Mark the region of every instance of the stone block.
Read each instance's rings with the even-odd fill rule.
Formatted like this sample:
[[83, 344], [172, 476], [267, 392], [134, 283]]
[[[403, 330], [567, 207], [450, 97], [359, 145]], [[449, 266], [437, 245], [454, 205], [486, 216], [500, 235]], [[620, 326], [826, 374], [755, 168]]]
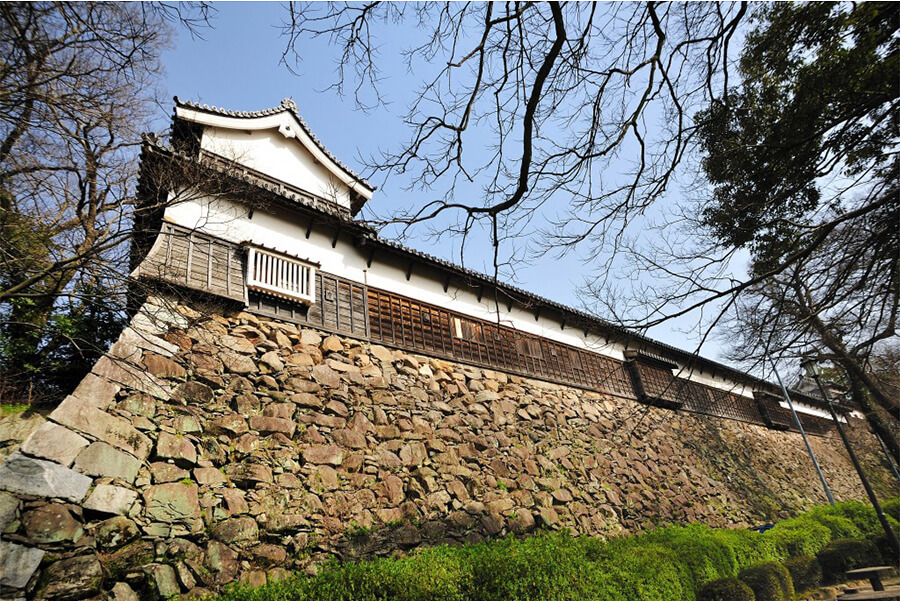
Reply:
[[197, 468], [193, 470], [194, 479], [201, 485], [216, 487], [227, 484], [227, 479], [221, 471], [213, 467], [206, 467], [202, 468]]
[[156, 597], [160, 599], [166, 599], [179, 594], [181, 591], [174, 568], [166, 564], [151, 564], [143, 567], [143, 571], [147, 574], [150, 586]]
[[189, 381], [179, 385], [174, 394], [173, 398], [189, 403], [193, 402], [198, 403], [206, 403], [210, 401], [214, 398], [214, 393], [210, 387], [199, 382]]
[[58, 561], [50, 565], [43, 573], [41, 579], [41, 584], [36, 596], [41, 599], [52, 599], [56, 601], [69, 601], [86, 598], [99, 593], [104, 575], [100, 562], [93, 554], [75, 557]]
[[121, 388], [120, 386], [104, 378], [102, 378], [92, 373], [88, 373], [77, 386], [72, 395], [88, 402], [100, 409], [105, 409], [111, 405]]
[[328, 464], [337, 466], [341, 465], [343, 458], [343, 452], [341, 448], [333, 445], [317, 445], [305, 449], [302, 454], [305, 461], [314, 464]]
[[144, 492], [144, 497], [147, 515], [152, 519], [167, 523], [200, 517], [200, 510], [198, 496], [198, 488], [196, 484], [169, 483], [152, 486]]
[[224, 470], [227, 476], [231, 478], [235, 485], [247, 488], [255, 486], [258, 483], [272, 483], [274, 479], [271, 468], [266, 465], [258, 463], [242, 463], [238, 464], [229, 464]]
[[194, 445], [187, 439], [165, 432], [161, 432], [157, 441], [156, 455], [159, 459], [166, 460], [171, 460], [177, 465], [188, 468], [197, 463], [197, 454]]
[[2, 491], [0, 491], [0, 534], [6, 532], [7, 528], [15, 525], [15, 523], [19, 516], [19, 510], [22, 502], [13, 494]]
[[155, 462], [150, 464], [150, 468], [152, 479], [154, 484], [159, 484], [177, 481], [189, 477], [188, 471], [170, 463], [162, 462]]
[[51, 422], [45, 422], [22, 444], [21, 451], [28, 455], [53, 461], [67, 467], [71, 466], [77, 455], [90, 443], [87, 439], [67, 428]]
[[111, 415], [74, 396], [69, 396], [49, 415], [50, 419], [60, 424], [81, 432], [88, 434], [117, 448], [127, 451], [139, 459], [146, 459], [151, 449], [151, 440], [132, 426], [128, 421]]
[[[126, 327], [122, 332], [119, 338], [113, 348], [118, 344], [122, 343], [166, 357], [171, 357], [181, 350], [177, 345], [163, 339], [148, 332], [138, 331], [131, 327]], [[112, 347], [109, 354], [113, 354]]]
[[249, 420], [250, 429], [258, 431], [262, 434], [266, 434], [281, 433], [289, 437], [293, 436], [296, 426], [294, 422], [290, 420], [276, 417], [258, 416], [252, 416]]
[[236, 518], [228, 519], [214, 526], [211, 532], [212, 537], [217, 540], [227, 543], [234, 543], [250, 541], [254, 541], [258, 539], [259, 533], [258, 525], [254, 519], [249, 517]]
[[39, 549], [0, 540], [0, 588], [24, 589], [39, 566], [45, 552]]
[[106, 484], [97, 485], [82, 506], [86, 509], [109, 514], [123, 515], [127, 514], [137, 498], [136, 492], [123, 487]]
[[217, 583], [223, 583], [230, 582], [237, 575], [239, 568], [239, 558], [238, 554], [225, 544], [217, 541], [212, 541], [208, 544], [204, 565], [213, 573]]
[[126, 582], [117, 582], [108, 593], [108, 597], [109, 601], [139, 601], [139, 598], [132, 588]]
[[141, 466], [141, 462], [131, 455], [116, 449], [107, 443], [98, 441], [91, 444], [78, 455], [73, 467], [80, 472], [88, 475], [102, 477], [117, 478], [129, 483], [133, 482]]
[[326, 365], [321, 364], [313, 366], [311, 374], [316, 383], [327, 388], [340, 388], [341, 380], [339, 374]]
[[125, 361], [104, 356], [93, 366], [92, 373], [122, 386], [129, 387], [164, 400], [170, 399], [170, 391], [158, 378], [148, 373], [144, 367], [137, 367]]
[[232, 373], [241, 374], [249, 374], [255, 372], [257, 368], [253, 360], [248, 356], [226, 351], [218, 354], [225, 368]]
[[48, 504], [31, 510], [25, 513], [22, 518], [26, 534], [29, 538], [41, 544], [51, 544], [65, 541], [74, 542], [81, 538], [83, 531], [82, 525], [75, 519], [67, 508], [58, 504]]
[[275, 351], [270, 351], [260, 356], [260, 362], [267, 366], [275, 372], [280, 372], [284, 370], [284, 364], [281, 359], [279, 353]]
[[79, 503], [85, 496], [92, 482], [92, 479], [71, 469], [55, 463], [29, 457], [17, 452], [9, 456], [0, 467], [0, 488], [13, 493], [51, 498], [58, 498]]
[[163, 378], [172, 378], [181, 379], [185, 378], [187, 374], [184, 368], [174, 361], [168, 358], [152, 353], [148, 353], [143, 356], [142, 363], [152, 375]]
[[187, 317], [175, 311], [172, 303], [164, 299], [156, 298], [149, 298], [132, 319], [131, 325], [138, 333], [161, 334], [166, 332], [173, 326], [180, 329], [187, 329], [191, 323]]

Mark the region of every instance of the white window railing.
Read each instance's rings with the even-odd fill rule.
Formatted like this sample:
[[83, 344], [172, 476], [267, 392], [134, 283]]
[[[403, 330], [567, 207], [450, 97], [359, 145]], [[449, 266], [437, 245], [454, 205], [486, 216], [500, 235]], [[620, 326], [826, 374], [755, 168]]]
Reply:
[[315, 276], [316, 266], [311, 263], [277, 254], [253, 247], [249, 247], [247, 258], [247, 285], [249, 289], [308, 304], [315, 304]]

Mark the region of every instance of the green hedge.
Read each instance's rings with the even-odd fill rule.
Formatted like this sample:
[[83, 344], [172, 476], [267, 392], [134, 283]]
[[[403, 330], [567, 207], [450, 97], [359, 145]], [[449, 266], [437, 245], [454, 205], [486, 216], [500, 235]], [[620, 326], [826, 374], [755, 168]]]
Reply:
[[817, 559], [822, 568], [825, 579], [831, 582], [837, 582], [844, 579], [846, 571], [862, 567], [877, 565], [882, 563], [881, 555], [875, 543], [868, 539], [843, 539], [833, 541], [824, 547], [817, 555]]
[[803, 592], [812, 590], [817, 588], [821, 585], [822, 579], [822, 568], [816, 558], [808, 556], [798, 556], [787, 560], [784, 564], [790, 574], [794, 587], [797, 592]]
[[820, 507], [795, 518], [781, 522], [763, 534], [747, 530], [710, 528], [700, 525], [666, 527], [635, 536], [606, 540], [564, 533], [541, 533], [522, 539], [508, 538], [470, 545], [424, 549], [401, 559], [379, 559], [356, 563], [329, 563], [314, 578], [299, 575], [259, 588], [233, 587], [220, 597], [220, 601], [533, 601], [696, 601], [698, 593], [709, 582], [736, 577], [741, 571], [764, 562], [782, 562], [792, 557], [816, 555], [831, 542], [850, 535], [875, 538], [881, 530], [873, 511], [861, 503], [850, 502], [831, 507]]
[[746, 584], [753, 590], [756, 601], [789, 601], [793, 598], [794, 590], [790, 575], [787, 569], [779, 563], [772, 561], [760, 563], [745, 569], [739, 573], [738, 578]]
[[697, 596], [697, 601], [755, 601], [755, 596], [753, 590], [743, 582], [736, 578], [729, 578], [712, 581], [706, 584], [700, 591]]

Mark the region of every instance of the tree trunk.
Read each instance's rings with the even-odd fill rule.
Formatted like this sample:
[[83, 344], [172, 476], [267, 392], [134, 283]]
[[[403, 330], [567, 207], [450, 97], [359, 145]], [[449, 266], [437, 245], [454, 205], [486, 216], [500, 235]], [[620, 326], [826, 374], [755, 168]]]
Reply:
[[847, 372], [848, 379], [850, 383], [851, 395], [854, 401], [862, 411], [873, 430], [882, 440], [893, 457], [900, 457], [900, 442], [897, 435], [897, 426], [890, 423], [878, 412], [878, 408], [873, 404], [865, 389], [851, 373]]

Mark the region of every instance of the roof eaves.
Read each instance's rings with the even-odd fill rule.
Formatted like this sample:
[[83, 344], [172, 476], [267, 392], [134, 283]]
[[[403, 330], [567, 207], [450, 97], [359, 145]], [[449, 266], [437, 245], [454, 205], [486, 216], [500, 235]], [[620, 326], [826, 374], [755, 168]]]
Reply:
[[219, 115], [237, 118], [258, 118], [286, 112], [290, 112], [302, 127], [304, 131], [322, 152], [331, 160], [355, 180], [373, 193], [377, 188], [366, 179], [361, 176], [335, 156], [314, 133], [300, 114], [296, 105], [292, 99], [288, 98], [283, 99], [280, 106], [256, 111], [236, 111], [180, 99], [175, 95], [174, 100], [177, 106]]

